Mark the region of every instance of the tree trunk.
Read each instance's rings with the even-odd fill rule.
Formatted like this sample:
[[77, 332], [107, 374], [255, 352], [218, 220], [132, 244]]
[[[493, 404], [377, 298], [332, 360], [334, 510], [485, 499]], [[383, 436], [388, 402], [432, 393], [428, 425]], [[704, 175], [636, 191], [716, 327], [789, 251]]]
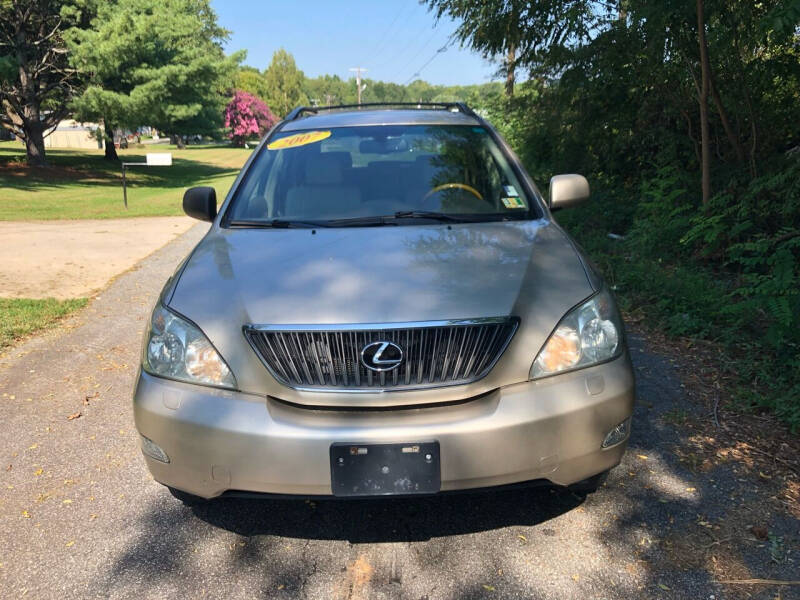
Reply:
[[506, 78], [505, 89], [506, 95], [509, 99], [513, 96], [515, 80], [515, 44], [510, 41], [506, 59]]
[[701, 72], [701, 84], [699, 96], [699, 101], [701, 132], [701, 144], [702, 200], [704, 207], [709, 202], [711, 195], [710, 168], [710, 138], [708, 115], [708, 100], [710, 73], [705, 33], [704, 10], [704, 0], [696, 0], [698, 31], [698, 38]]
[[118, 161], [119, 159], [114, 143], [113, 134], [114, 128], [104, 118], [104, 130], [105, 150], [104, 159]]
[[710, 90], [713, 101], [718, 112], [725, 132], [728, 139], [735, 152], [738, 162], [744, 162], [744, 152], [741, 144], [736, 134], [730, 124], [727, 114], [716, 86], [714, 80], [707, 49], [705, 59], [708, 63], [707, 67], [708, 71], [709, 83]]
[[25, 109], [25, 116], [23, 120], [23, 132], [26, 149], [26, 158], [28, 166], [46, 166], [46, 156], [44, 142], [44, 126], [41, 121], [38, 103], [33, 103]]
[[22, 109], [21, 126], [26, 148], [26, 156], [27, 164], [31, 166], [46, 166], [46, 159], [44, 143], [44, 125], [41, 120], [40, 102], [36, 93], [36, 84], [21, 64], [19, 68], [20, 81], [24, 89], [26, 102]]
[[184, 136], [180, 135], [176, 136], [176, 145], [177, 149], [185, 149], [186, 146]]
[[37, 127], [30, 127], [26, 129], [25, 136], [26, 154], [27, 164], [31, 166], [46, 166], [46, 159], [43, 134], [41, 126]]

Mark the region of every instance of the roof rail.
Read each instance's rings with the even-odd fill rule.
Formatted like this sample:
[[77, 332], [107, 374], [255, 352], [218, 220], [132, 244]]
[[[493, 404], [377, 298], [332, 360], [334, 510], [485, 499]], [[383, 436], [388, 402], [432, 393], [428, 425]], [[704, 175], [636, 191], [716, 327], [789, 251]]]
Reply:
[[477, 117], [476, 113], [463, 102], [373, 102], [371, 103], [334, 105], [330, 106], [299, 106], [294, 109], [285, 117], [284, 121], [292, 121], [301, 117], [305, 113], [312, 113], [316, 114], [322, 111], [327, 111], [349, 109], [356, 109], [384, 107], [401, 107], [406, 108], [454, 110], [470, 116]]

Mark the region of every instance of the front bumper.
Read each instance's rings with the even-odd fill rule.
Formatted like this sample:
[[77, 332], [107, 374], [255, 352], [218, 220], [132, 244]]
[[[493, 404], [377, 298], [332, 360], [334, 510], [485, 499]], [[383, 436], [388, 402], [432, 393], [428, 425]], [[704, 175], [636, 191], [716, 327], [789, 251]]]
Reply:
[[607, 432], [632, 415], [635, 384], [628, 354], [609, 363], [549, 378], [507, 386], [456, 404], [392, 410], [329, 410], [289, 404], [276, 399], [175, 382], [140, 373], [134, 396], [134, 413], [138, 431], [161, 447], [171, 459], [167, 464], [145, 456], [150, 471], [158, 482], [208, 499], [229, 490], [314, 496], [331, 494], [329, 451], [333, 442], [361, 443], [439, 441], [442, 491], [490, 487], [540, 479], [567, 486], [618, 465], [627, 442], [607, 449], [600, 448]]

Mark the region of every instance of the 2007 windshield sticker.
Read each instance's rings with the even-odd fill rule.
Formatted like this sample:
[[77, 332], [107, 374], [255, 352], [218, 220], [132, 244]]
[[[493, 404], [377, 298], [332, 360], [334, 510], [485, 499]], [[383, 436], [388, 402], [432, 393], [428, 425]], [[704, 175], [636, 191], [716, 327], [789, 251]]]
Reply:
[[318, 142], [330, 137], [332, 131], [311, 131], [297, 134], [276, 140], [268, 144], [267, 147], [270, 150], [276, 150], [297, 147]]

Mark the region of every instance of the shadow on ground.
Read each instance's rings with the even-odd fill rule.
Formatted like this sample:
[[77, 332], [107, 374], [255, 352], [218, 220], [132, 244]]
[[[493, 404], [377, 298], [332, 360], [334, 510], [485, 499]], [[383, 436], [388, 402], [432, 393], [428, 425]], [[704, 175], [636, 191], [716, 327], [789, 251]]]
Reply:
[[210, 524], [244, 536], [267, 535], [305, 539], [342, 540], [352, 543], [379, 543], [424, 541], [435, 538], [481, 532], [517, 525], [528, 526], [539, 525], [580, 505], [584, 498], [565, 490], [537, 489], [447, 495], [413, 499], [335, 500], [314, 501], [226, 499], [193, 508], [195, 516]]

